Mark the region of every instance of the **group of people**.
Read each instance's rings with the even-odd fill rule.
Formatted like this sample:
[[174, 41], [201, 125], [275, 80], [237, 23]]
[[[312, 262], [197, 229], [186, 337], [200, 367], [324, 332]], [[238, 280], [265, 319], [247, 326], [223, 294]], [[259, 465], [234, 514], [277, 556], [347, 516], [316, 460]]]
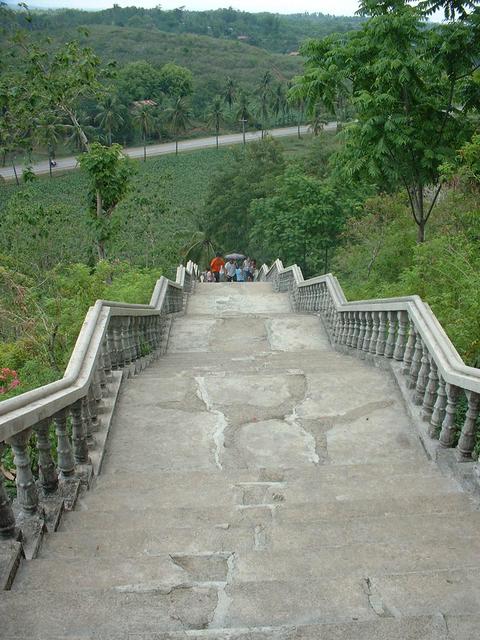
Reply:
[[215, 257], [211, 260], [209, 268], [201, 274], [201, 280], [204, 282], [253, 282], [256, 270], [256, 262], [247, 257], [243, 261], [229, 258], [225, 261], [221, 254], [217, 253]]

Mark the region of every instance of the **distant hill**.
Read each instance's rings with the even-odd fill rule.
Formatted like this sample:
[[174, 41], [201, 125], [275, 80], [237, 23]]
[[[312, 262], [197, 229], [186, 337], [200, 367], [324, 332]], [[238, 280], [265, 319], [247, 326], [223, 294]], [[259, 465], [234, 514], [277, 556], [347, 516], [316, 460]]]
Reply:
[[165, 11], [160, 8], [148, 9], [133, 7], [122, 8], [115, 5], [113, 8], [101, 11], [60, 10], [37, 12], [34, 28], [53, 30], [62, 29], [84, 25], [102, 25], [111, 27], [138, 28], [154, 31], [158, 30], [169, 33], [203, 35], [223, 39], [243, 42], [278, 53], [288, 53], [298, 50], [304, 39], [312, 37], [322, 37], [333, 32], [343, 32], [358, 28], [362, 23], [362, 17], [332, 16], [319, 13], [286, 15], [266, 13], [250, 13], [235, 10], [231, 8], [208, 11], [188, 11], [181, 8]]
[[302, 58], [267, 52], [260, 48], [251, 46], [242, 42], [188, 34], [176, 34], [147, 29], [106, 25], [101, 24], [88, 26], [89, 37], [82, 36], [74, 29], [58, 29], [48, 32], [54, 43], [76, 38], [92, 47], [99, 55], [103, 61], [116, 60], [120, 66], [138, 60], [146, 60], [153, 65], [159, 67], [168, 62], [173, 62], [191, 70], [194, 78], [193, 107], [197, 114], [201, 113], [214, 95], [224, 92], [226, 75], [231, 75], [238, 84], [250, 92], [254, 91], [264, 73], [270, 70], [275, 80], [286, 82], [302, 71]]

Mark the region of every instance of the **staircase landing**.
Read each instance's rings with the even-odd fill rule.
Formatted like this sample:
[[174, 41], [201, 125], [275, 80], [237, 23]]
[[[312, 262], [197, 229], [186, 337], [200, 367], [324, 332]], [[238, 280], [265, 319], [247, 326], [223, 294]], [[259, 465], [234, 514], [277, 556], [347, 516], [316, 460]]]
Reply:
[[95, 487], [62, 521], [60, 531], [47, 536], [38, 559], [23, 563], [12, 589], [0, 597], [1, 638], [151, 640], [216, 638], [242, 640], [474, 640], [480, 627], [480, 513], [460, 487], [428, 461], [406, 414], [399, 391], [388, 374], [354, 358], [333, 351], [317, 317], [290, 313], [287, 294], [273, 294], [269, 284], [199, 284], [188, 304], [186, 316], [174, 320], [167, 355], [123, 387], [102, 472]]

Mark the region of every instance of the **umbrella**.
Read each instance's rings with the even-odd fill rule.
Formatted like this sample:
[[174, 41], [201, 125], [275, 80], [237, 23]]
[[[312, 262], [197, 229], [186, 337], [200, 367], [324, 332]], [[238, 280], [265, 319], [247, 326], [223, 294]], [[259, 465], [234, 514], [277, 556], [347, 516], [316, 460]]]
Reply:
[[228, 259], [238, 260], [246, 258], [245, 257], [245, 255], [237, 253], [230, 253], [232, 254], [227, 254], [225, 257]]

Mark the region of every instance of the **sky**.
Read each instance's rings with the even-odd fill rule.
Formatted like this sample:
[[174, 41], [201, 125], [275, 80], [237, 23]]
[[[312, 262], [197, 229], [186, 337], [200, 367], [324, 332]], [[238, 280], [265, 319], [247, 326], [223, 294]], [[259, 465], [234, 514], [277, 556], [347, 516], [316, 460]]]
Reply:
[[[231, 6], [235, 9], [251, 12], [267, 11], [274, 13], [289, 13], [318, 12], [335, 15], [353, 15], [358, 7], [358, 0], [294, 0], [248, 0], [140, 0], [116, 0], [116, 4], [123, 6], [135, 6], [150, 8], [160, 5], [164, 9], [171, 9], [181, 6], [193, 10], [201, 10], [214, 9]], [[27, 2], [31, 7], [44, 8], [75, 8], [96, 10], [110, 7], [115, 3], [111, 0], [31, 0]]]

